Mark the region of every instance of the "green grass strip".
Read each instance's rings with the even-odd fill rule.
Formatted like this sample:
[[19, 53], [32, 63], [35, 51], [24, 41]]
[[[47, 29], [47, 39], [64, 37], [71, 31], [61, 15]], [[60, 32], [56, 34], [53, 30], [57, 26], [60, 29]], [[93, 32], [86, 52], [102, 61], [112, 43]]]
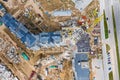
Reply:
[[116, 28], [116, 24], [114, 12], [113, 7], [112, 5], [112, 15], [113, 21], [114, 33], [115, 41], [116, 49], [117, 57], [118, 67], [119, 79], [120, 77], [120, 61], [119, 52], [118, 41]]
[[107, 44], [106, 43], [106, 48], [107, 54], [109, 52], [110, 48], [111, 47]]
[[112, 70], [109, 74], [109, 80], [113, 80], [113, 73]]
[[106, 40], [109, 36], [109, 34], [108, 25], [106, 19], [105, 11], [103, 11], [104, 15], [104, 26], [105, 38]]

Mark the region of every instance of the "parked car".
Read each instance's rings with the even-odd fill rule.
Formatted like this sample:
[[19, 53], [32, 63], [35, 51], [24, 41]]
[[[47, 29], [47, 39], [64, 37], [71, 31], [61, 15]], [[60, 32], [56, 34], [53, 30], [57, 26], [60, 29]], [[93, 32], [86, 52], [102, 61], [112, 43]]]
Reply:
[[106, 17], [106, 20], [108, 20], [108, 17]]
[[110, 29], [109, 32], [110, 34]]
[[110, 62], [110, 59], [108, 59], [108, 62]]
[[108, 64], [111, 64], [111, 62], [108, 62]]
[[110, 70], [111, 70], [111, 66], [110, 68], [107, 69]]

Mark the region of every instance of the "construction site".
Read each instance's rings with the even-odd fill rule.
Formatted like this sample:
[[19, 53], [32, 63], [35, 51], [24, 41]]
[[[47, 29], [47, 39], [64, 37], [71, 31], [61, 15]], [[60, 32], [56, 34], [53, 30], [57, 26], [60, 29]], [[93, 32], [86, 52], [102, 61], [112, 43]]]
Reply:
[[[94, 76], [90, 70], [92, 69], [91, 64], [91, 60], [97, 57], [97, 58], [101, 58], [101, 48], [100, 27], [99, 23], [100, 21], [102, 16], [98, 16], [99, 10], [99, 5], [98, 0], [93, 0], [87, 4], [88, 3], [84, 3], [82, 4], [86, 4], [87, 7], [82, 7], [83, 11], [76, 8], [76, 3], [72, 0], [9, 0], [3, 1], [5, 0], [0, 0], [0, 4], [5, 7], [5, 12], [0, 13], [0, 23], [2, 23], [0, 26], [0, 59], [10, 70], [18, 79], [19, 80], [73, 80], [76, 78], [75, 75], [77, 73], [74, 69], [76, 62], [74, 66], [74, 61], [76, 57], [74, 55], [77, 53], [85, 53], [91, 59], [89, 60], [85, 60], [88, 61], [82, 64], [84, 65], [88, 65], [87, 70], [88, 69], [90, 73], [88, 74], [90, 79], [91, 80], [93, 80]], [[84, 46], [85, 47], [81, 47], [80, 45]]]

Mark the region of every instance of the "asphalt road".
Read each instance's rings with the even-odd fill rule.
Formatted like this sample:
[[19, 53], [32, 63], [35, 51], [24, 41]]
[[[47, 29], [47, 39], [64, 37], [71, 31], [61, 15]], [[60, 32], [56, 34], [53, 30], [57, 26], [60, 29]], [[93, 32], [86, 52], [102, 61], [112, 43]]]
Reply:
[[109, 40], [108, 44], [109, 43], [111, 47], [111, 54], [112, 62], [112, 66], [113, 72], [114, 80], [119, 80], [118, 69], [117, 59], [116, 50], [115, 42], [114, 35], [113, 23], [112, 14], [112, 2], [114, 1], [110, 0], [105, 0], [105, 7], [106, 17], [108, 17], [108, 22], [107, 20], [108, 25], [108, 29], [112, 32], [109, 34], [109, 38], [108, 42]]
[[[100, 0], [100, 5], [101, 3], [100, 7], [101, 13], [102, 15], [102, 11], [104, 8], [106, 15], [107, 18], [108, 16], [108, 22], [107, 20], [108, 25], [108, 29], [109, 29], [111, 33], [109, 34], [109, 38], [107, 39], [105, 39], [104, 32], [104, 23], [105, 22], [101, 21], [101, 31], [102, 35], [103, 49], [103, 56], [104, 70], [105, 74], [104, 72], [105, 77], [104, 75], [105, 79], [103, 80], [109, 80], [109, 75], [108, 77], [109, 73], [107, 70], [108, 68], [107, 61], [107, 57], [105, 53], [106, 53], [106, 49], [105, 44], [109, 44], [111, 48], [110, 52], [111, 54], [110, 53], [112, 64], [112, 68], [114, 79], [115, 80], [119, 80], [118, 69], [117, 59], [116, 52], [115, 42], [114, 35], [113, 26], [112, 11], [112, 7], [111, 7], [114, 1], [115, 0]], [[118, 6], [116, 4], [119, 4], [117, 3], [115, 4], [113, 5]], [[118, 14], [117, 11], [116, 13]], [[120, 25], [120, 22], [119, 23]]]
[[[111, 1], [111, 5], [113, 5], [113, 8], [114, 8], [115, 21], [116, 21], [117, 37], [118, 38], [118, 45], [119, 45], [119, 55], [120, 55], [120, 0], [113, 0]], [[117, 75], [116, 77], [118, 77], [117, 79], [114, 80], [120, 80], [120, 76], [118, 74], [116, 74]], [[120, 56], [119, 57], [120, 57]], [[118, 65], [118, 64], [117, 64]], [[118, 69], [118, 68], [117, 68]], [[115, 75], [114, 76], [115, 76]]]
[[[104, 74], [103, 78], [104, 80], [108, 80], [107, 66], [107, 60], [106, 53], [106, 49], [105, 44], [103, 44], [102, 48], [103, 58], [103, 62]], [[105, 43], [105, 39], [104, 30], [104, 24], [103, 19], [100, 24], [101, 26], [101, 31], [102, 35], [101, 33], [102, 40], [102, 44], [103, 43]], [[100, 15], [104, 14], [103, 13], [104, 5], [104, 0], [99, 0], [100, 2]]]
[[[120, 50], [120, 4], [119, 0], [112, 0], [112, 4], [114, 9], [115, 18], [117, 31], [117, 35], [119, 47], [119, 52]], [[119, 54], [120, 56], [120, 53]]]

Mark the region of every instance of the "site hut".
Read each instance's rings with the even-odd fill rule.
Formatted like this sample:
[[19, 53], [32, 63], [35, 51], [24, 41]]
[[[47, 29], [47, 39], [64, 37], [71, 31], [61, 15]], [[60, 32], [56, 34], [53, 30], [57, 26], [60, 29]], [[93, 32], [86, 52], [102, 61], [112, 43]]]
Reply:
[[72, 15], [72, 11], [70, 10], [63, 10], [57, 11], [58, 10], [54, 11], [53, 10], [52, 16], [58, 17], [57, 16], [59, 17], [60, 16], [71, 16]]

